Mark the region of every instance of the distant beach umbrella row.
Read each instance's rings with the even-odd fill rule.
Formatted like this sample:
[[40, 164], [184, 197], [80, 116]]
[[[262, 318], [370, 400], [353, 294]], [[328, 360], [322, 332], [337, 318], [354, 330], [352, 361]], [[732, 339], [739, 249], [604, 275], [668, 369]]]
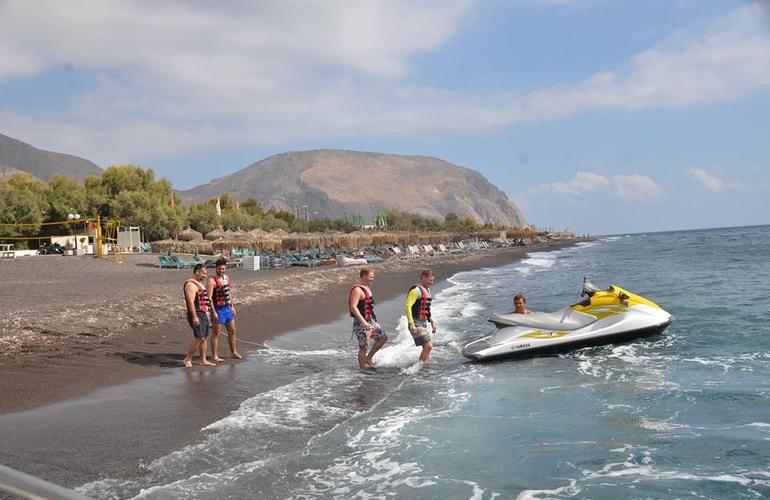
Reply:
[[[204, 235], [189, 228], [179, 233], [179, 240], [168, 239], [151, 243], [152, 251], [158, 253], [167, 253], [171, 247], [175, 252], [188, 253], [202, 253], [206, 254], [219, 253], [227, 254], [237, 249], [246, 249], [280, 251], [299, 251], [317, 248], [321, 249], [332, 248], [359, 248], [369, 246], [378, 247], [437, 244], [442, 243], [446, 244], [466, 239], [475, 238], [487, 240], [498, 239], [501, 235], [501, 230], [485, 230], [465, 233], [441, 232], [379, 232], [359, 231], [350, 233], [336, 232], [314, 233], [288, 233], [280, 229], [270, 232], [258, 229], [247, 232], [242, 230], [234, 231], [215, 230]], [[532, 238], [536, 233], [528, 229], [513, 229], [504, 232], [508, 239]]]

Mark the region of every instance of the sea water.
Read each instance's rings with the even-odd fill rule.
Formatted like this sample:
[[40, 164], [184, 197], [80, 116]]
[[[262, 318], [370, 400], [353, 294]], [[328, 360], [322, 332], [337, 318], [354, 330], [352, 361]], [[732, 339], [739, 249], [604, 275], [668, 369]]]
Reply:
[[[381, 321], [391, 340], [376, 357], [377, 373], [358, 374], [349, 318], [288, 334], [269, 343], [270, 349], [252, 352], [251, 360], [284, 370], [277, 388], [250, 396], [232, 414], [203, 428], [200, 441], [144, 465], [145, 475], [128, 479], [106, 479], [82, 486], [79, 491], [100, 498], [436, 498], [752, 498], [770, 496], [770, 226], [611, 236], [553, 252], [531, 252], [523, 261], [497, 268], [458, 273], [436, 288], [433, 309], [438, 325], [431, 362], [423, 367], [406, 328], [401, 299], [377, 305]], [[511, 310], [513, 294], [525, 292], [530, 310], [553, 311], [578, 300], [584, 276], [602, 288], [611, 282], [649, 298], [674, 315], [675, 320], [663, 334], [625, 344], [587, 348], [557, 356], [482, 364], [469, 362], [460, 355], [463, 344], [492, 332], [488, 316]]]

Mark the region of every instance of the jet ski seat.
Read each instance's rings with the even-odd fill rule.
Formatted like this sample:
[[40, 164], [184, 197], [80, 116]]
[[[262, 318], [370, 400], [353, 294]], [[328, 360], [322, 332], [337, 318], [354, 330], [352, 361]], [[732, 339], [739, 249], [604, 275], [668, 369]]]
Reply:
[[598, 320], [595, 316], [566, 308], [552, 313], [539, 312], [535, 312], [531, 314], [506, 314], [493, 316], [488, 320], [500, 328], [511, 326], [521, 326], [546, 330], [570, 331], [584, 327]]

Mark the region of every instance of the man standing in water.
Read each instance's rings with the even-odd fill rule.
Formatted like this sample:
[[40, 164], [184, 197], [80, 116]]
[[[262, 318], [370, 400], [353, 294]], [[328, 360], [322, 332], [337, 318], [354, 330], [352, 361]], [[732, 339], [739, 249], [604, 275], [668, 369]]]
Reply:
[[526, 297], [522, 294], [515, 295], [513, 300], [514, 308], [511, 314], [530, 314], [533, 312], [526, 308]]
[[212, 321], [211, 356], [213, 361], [218, 362], [224, 361], [218, 356], [219, 334], [223, 324], [226, 328], [228, 333], [228, 341], [232, 358], [243, 359], [237, 351], [236, 340], [235, 316], [237, 312], [235, 307], [231, 279], [225, 274], [227, 261], [222, 258], [215, 262], [215, 275], [208, 278], [207, 291], [212, 300], [214, 307], [212, 311]]
[[[348, 303], [350, 315], [353, 319], [353, 333], [357, 340], [359, 348], [358, 353], [359, 370], [364, 371], [367, 367], [374, 368], [372, 361], [373, 355], [387, 342], [387, 337], [377, 322], [373, 307], [374, 303], [370, 286], [374, 280], [374, 270], [369, 267], [365, 267], [360, 270], [360, 282], [354, 285], [350, 290]], [[367, 349], [370, 338], [375, 340], [367, 356]]]
[[432, 342], [430, 334], [428, 332], [428, 323], [430, 323], [432, 334], [436, 334], [437, 326], [432, 316], [431, 311], [432, 294], [429, 287], [433, 285], [435, 281], [435, 277], [434, 272], [430, 269], [426, 269], [421, 272], [420, 282], [414, 285], [409, 289], [405, 305], [405, 310], [408, 323], [408, 327], [416, 346], [422, 346], [422, 350], [418, 359], [423, 363], [428, 361], [432, 347]]
[[193, 277], [186, 280], [183, 286], [183, 290], [187, 311], [187, 316], [188, 322], [193, 331], [194, 339], [189, 346], [187, 354], [184, 360], [185, 367], [191, 367], [193, 356], [197, 350], [200, 354], [200, 364], [203, 366], [211, 366], [215, 365], [206, 359], [206, 341], [208, 333], [209, 321], [207, 313], [211, 305], [208, 293], [201, 282], [205, 280], [207, 275], [207, 269], [201, 264], [196, 264], [193, 270]]

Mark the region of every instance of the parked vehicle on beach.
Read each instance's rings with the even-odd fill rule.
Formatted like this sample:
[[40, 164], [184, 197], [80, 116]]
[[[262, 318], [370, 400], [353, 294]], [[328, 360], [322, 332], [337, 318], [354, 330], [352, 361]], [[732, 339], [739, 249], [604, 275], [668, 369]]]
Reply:
[[47, 255], [58, 254], [63, 255], [65, 252], [65, 247], [58, 243], [54, 243], [46, 242], [41, 244], [40, 248], [38, 250], [38, 255]]

